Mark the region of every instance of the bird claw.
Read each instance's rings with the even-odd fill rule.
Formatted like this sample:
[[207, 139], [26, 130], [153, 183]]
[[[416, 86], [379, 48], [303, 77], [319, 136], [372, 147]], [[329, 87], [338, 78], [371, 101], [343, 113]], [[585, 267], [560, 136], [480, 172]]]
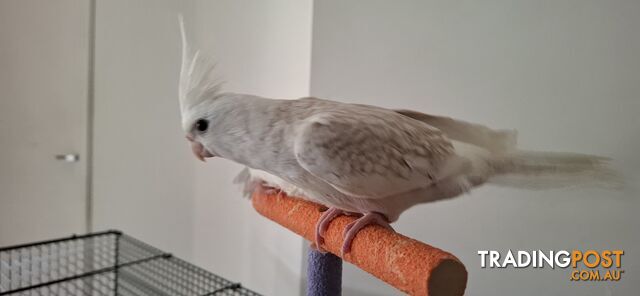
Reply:
[[344, 237], [343, 243], [341, 251], [343, 256], [351, 251], [351, 245], [353, 240], [359, 231], [365, 227], [369, 225], [376, 224], [381, 226], [392, 231], [395, 231], [389, 224], [388, 219], [382, 214], [375, 212], [370, 212], [357, 219], [348, 224], [345, 228], [343, 233]]
[[322, 214], [316, 225], [315, 236], [315, 240], [314, 245], [316, 246], [317, 250], [323, 252], [327, 252], [321, 247], [324, 242], [324, 236], [329, 225], [331, 221], [345, 212], [337, 208], [331, 207], [322, 213]]
[[313, 242], [310, 244], [310, 248], [316, 251], [321, 253], [322, 254], [326, 254], [327, 252], [327, 251], [320, 247], [314, 242]]
[[359, 231], [366, 226], [373, 224], [379, 225], [394, 232], [392, 227], [390, 226], [387, 218], [383, 214], [375, 212], [370, 212], [363, 215], [356, 213], [352, 213], [341, 210], [337, 208], [332, 207], [323, 212], [320, 218], [316, 224], [315, 235], [314, 241], [311, 245], [312, 248], [322, 253], [326, 253], [326, 250], [322, 246], [324, 243], [324, 237], [331, 221], [340, 215], [361, 215], [359, 218], [353, 221], [346, 226], [343, 233], [344, 238], [341, 250], [342, 257], [343, 256], [351, 251], [351, 243]]
[[270, 195], [275, 195], [280, 198], [283, 193], [283, 190], [280, 188], [272, 186], [267, 183], [263, 181], [261, 181], [259, 187], [263, 194]]

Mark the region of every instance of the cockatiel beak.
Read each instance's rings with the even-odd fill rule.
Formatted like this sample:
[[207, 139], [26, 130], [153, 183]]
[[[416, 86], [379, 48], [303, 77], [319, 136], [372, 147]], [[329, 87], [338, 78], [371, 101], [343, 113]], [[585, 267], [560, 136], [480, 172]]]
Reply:
[[206, 162], [206, 158], [214, 157], [215, 156], [208, 151], [207, 151], [201, 143], [195, 140], [194, 136], [190, 134], [187, 134], [186, 138], [191, 144], [192, 151], [196, 158], [203, 162]]

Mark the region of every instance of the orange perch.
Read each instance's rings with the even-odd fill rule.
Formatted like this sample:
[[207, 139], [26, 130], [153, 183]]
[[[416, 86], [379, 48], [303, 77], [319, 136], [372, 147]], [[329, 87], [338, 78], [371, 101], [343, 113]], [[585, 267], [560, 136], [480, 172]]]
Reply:
[[[467, 281], [467, 272], [463, 264], [452, 254], [386, 229], [377, 225], [370, 225], [361, 230], [354, 239], [351, 246], [351, 252], [345, 255], [342, 259], [355, 265], [400, 290], [412, 295], [463, 295]], [[320, 216], [323, 207], [314, 203], [295, 198], [278, 195], [268, 195], [257, 190], [252, 197], [253, 206], [259, 213], [309, 240], [313, 241], [316, 223]], [[355, 217], [341, 216], [332, 221], [325, 235], [325, 243], [322, 247], [339, 257], [343, 240], [342, 236], [345, 226], [356, 218]]]

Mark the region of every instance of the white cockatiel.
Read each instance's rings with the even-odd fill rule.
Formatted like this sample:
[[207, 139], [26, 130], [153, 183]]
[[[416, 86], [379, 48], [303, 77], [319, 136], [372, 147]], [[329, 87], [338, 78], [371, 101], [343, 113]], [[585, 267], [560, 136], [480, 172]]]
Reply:
[[256, 189], [252, 185], [263, 181], [268, 186], [280, 188], [288, 194], [303, 197], [328, 207], [316, 226], [316, 247], [322, 248], [322, 236], [332, 219], [341, 214], [356, 214], [361, 216], [347, 228], [342, 252], [348, 252], [353, 238], [362, 227], [374, 223], [387, 227], [404, 211], [414, 205], [455, 197], [485, 183], [532, 188], [557, 187], [576, 184], [610, 183], [614, 177], [606, 167], [606, 159], [588, 155], [560, 153], [526, 152], [515, 149], [516, 135], [514, 131], [495, 130], [479, 125], [407, 110], [392, 110], [366, 105], [350, 104], [315, 98], [306, 98], [295, 100], [278, 100], [243, 94], [222, 92], [213, 75], [213, 63], [206, 57], [188, 47], [182, 23], [183, 56], [179, 87], [179, 96], [183, 127], [195, 155], [200, 159], [217, 156], [245, 165], [250, 169], [239, 176], [239, 180], [249, 185], [248, 190]]

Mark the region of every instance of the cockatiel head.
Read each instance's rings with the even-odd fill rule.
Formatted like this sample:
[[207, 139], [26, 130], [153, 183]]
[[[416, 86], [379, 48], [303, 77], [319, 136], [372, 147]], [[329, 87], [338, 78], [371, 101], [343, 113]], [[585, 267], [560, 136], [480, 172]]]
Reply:
[[199, 50], [192, 53], [187, 41], [183, 17], [179, 15], [179, 19], [182, 42], [182, 60], [179, 84], [179, 98], [182, 120], [182, 126], [186, 134], [186, 138], [190, 141], [193, 153], [199, 160], [203, 161], [207, 158], [215, 155], [207, 150], [202, 143], [203, 136], [207, 133], [211, 116], [210, 112], [211, 108], [207, 108], [220, 94], [220, 84], [213, 75], [214, 63], [208, 58], [200, 54]]

